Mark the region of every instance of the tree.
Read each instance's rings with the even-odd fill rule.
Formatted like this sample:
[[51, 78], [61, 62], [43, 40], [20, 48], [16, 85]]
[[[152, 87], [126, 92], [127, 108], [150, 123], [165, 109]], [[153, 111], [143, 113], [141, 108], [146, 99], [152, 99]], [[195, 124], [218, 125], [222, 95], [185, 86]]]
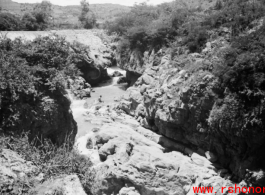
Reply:
[[35, 6], [32, 13], [35, 18], [37, 23], [38, 23], [40, 31], [41, 30], [43, 30], [47, 28], [50, 22], [50, 21], [52, 14], [52, 5], [49, 1], [45, 0], [43, 0], [43, 1]]
[[83, 0], [80, 2], [81, 6], [81, 13], [79, 17], [79, 20], [82, 24], [84, 28], [88, 29], [92, 29], [96, 24], [96, 18], [94, 13], [92, 12], [90, 12], [89, 5], [89, 3], [85, 0]]
[[40, 30], [44, 30], [48, 28], [52, 15], [52, 5], [49, 1], [45, 0], [42, 1], [42, 2], [35, 5], [32, 12], [27, 12], [23, 15], [22, 20], [23, 25], [24, 23], [24, 29], [27, 30], [33, 31]]
[[221, 10], [223, 8], [223, 4], [221, 0], [217, 0], [216, 4], [215, 5], [215, 10]]
[[0, 15], [0, 31], [5, 31], [20, 30], [21, 27], [19, 18], [14, 15], [10, 13], [1, 12]]
[[23, 15], [22, 22], [24, 26], [25, 30], [34, 31], [38, 30], [39, 26], [36, 19], [32, 13], [26, 13]]

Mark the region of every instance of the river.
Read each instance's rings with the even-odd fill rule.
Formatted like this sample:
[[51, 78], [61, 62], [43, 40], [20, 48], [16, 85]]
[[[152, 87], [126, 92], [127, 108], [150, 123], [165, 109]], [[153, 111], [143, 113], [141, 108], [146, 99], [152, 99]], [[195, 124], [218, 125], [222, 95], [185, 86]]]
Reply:
[[[91, 97], [87, 99], [83, 100], [77, 100], [72, 97], [74, 96], [71, 96], [71, 100], [72, 102], [71, 107], [73, 114], [74, 118], [77, 123], [78, 128], [78, 132], [76, 138], [77, 139], [85, 135], [90, 132], [93, 128], [98, 127], [98, 125], [97, 124], [93, 124], [86, 121], [86, 115], [87, 109], [83, 107], [86, 101], [90, 107], [91, 106], [94, 105], [93, 104], [98, 98], [101, 94], [104, 105], [111, 105], [115, 104], [115, 99], [125, 94], [127, 88], [127, 84], [126, 83], [122, 84], [117, 84], [119, 77], [111, 77], [111, 79], [105, 83], [102, 83], [92, 89], [95, 91], [91, 93]], [[114, 71], [118, 71], [124, 75], [124, 77], [126, 73], [127, 72], [122, 70], [117, 67], [112, 67], [108, 68], [108, 75], [112, 75]]]

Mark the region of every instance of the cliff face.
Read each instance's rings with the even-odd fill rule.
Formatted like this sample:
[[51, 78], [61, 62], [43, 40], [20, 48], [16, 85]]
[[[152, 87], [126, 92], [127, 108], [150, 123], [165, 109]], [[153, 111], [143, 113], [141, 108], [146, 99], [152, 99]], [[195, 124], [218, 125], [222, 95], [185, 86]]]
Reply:
[[206, 47], [201, 54], [196, 53], [190, 54], [180, 53], [176, 58], [172, 59], [170, 50], [160, 50], [157, 54], [152, 53], [149, 57], [144, 59], [144, 65], [145, 69], [142, 75], [128, 91], [128, 95], [121, 100], [119, 107], [129, 114], [137, 117], [141, 125], [189, 147], [193, 150], [204, 155], [213, 161], [219, 163], [233, 173], [233, 180], [240, 181], [243, 179], [250, 180], [253, 184], [263, 186], [265, 182], [264, 176], [257, 177], [259, 174], [264, 175], [264, 159], [259, 155], [265, 152], [264, 142], [265, 134], [261, 124], [259, 127], [249, 116], [254, 112], [259, 112], [259, 116], [261, 120], [264, 115], [264, 109], [262, 105], [242, 108], [243, 103], [238, 100], [238, 96], [222, 83], [216, 73], [224, 60], [225, 50], [230, 47], [229, 43], [224, 37], [221, 37], [208, 43]]
[[139, 52], [135, 50], [128, 53], [129, 58], [127, 59], [129, 60], [125, 60], [122, 58], [124, 57], [119, 54], [116, 54], [116, 58], [120, 68], [121, 68], [127, 71], [126, 74], [126, 80], [127, 80], [129, 85], [132, 86], [136, 81], [144, 72], [148, 66], [152, 65], [153, 61], [152, 57], [154, 56], [154, 51], [149, 57], [148, 52], [145, 52], [143, 55]]

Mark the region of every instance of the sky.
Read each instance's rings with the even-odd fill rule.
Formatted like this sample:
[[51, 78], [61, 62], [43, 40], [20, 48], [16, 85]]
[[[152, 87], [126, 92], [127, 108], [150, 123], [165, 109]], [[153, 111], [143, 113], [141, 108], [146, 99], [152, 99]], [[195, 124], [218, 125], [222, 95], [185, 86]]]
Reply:
[[[109, 3], [118, 4], [122, 5], [131, 6], [135, 3], [147, 2], [145, 1], [147, 0], [89, 0], [87, 1], [91, 4], [96, 4]], [[66, 5], [78, 5], [80, 4], [80, 0], [51, 0], [49, 1], [53, 4], [65, 6]], [[148, 0], [148, 4], [152, 4], [156, 5], [165, 2], [169, 2], [174, 0]], [[13, 1], [21, 3], [35, 3], [43, 1], [41, 0], [13, 0]]]

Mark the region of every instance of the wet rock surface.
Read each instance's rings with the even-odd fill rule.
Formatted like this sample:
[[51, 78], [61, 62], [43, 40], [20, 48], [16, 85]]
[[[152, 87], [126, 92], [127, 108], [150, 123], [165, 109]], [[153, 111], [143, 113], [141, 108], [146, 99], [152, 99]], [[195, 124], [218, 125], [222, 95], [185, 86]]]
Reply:
[[112, 75], [110, 76], [115, 77], [122, 77], [124, 75], [122, 73], [118, 71], [114, 71]]

